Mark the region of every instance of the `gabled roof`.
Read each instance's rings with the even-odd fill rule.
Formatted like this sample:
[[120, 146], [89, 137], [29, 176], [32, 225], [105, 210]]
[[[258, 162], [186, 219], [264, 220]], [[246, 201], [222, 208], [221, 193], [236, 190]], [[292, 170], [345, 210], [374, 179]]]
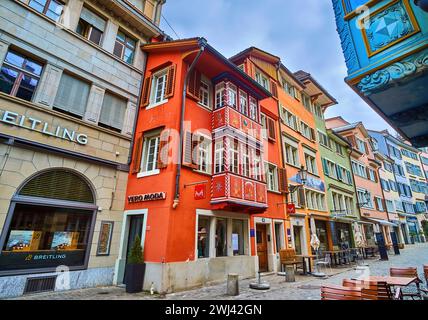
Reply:
[[[338, 103], [336, 99], [322, 86], [321, 86], [311, 74], [306, 72], [302, 70], [300, 70], [294, 73], [295, 77], [301, 81], [308, 89], [309, 90], [313, 91], [314, 95], [324, 95], [325, 97], [324, 102], [326, 102], [321, 105], [326, 108], [330, 106], [334, 105]], [[311, 88], [310, 84], [313, 84], [313, 88]]]
[[163, 51], [167, 52], [172, 50], [176, 50], [187, 51], [192, 53], [196, 53], [199, 49], [203, 48], [205, 52], [210, 53], [218, 59], [234, 72], [258, 90], [264, 97], [268, 97], [272, 96], [272, 94], [233, 63], [213, 47], [209, 45], [206, 39], [202, 37], [194, 37], [185, 39], [157, 42], [146, 44], [141, 46], [142, 49], [147, 52]]
[[268, 62], [278, 66], [283, 71], [301, 88], [299, 89], [304, 89], [305, 87], [301, 81], [295, 77], [294, 73], [289, 70], [281, 61], [281, 58], [265, 51], [259, 48], [253, 46], [244, 50], [229, 58], [230, 61], [234, 62], [248, 56], [254, 56], [264, 60]]

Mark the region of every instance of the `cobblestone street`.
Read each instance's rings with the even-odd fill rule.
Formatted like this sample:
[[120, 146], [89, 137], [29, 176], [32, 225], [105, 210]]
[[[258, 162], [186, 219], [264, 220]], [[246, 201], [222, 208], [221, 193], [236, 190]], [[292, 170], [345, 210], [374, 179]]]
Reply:
[[[350, 267], [344, 268], [334, 268], [332, 274], [326, 279], [318, 279], [311, 276], [296, 276], [296, 282], [292, 283], [285, 282], [285, 277], [272, 274], [264, 276], [263, 280], [270, 283], [271, 289], [267, 291], [258, 291], [249, 288], [249, 283], [254, 282], [255, 279], [240, 280], [240, 295], [236, 297], [230, 297], [225, 295], [226, 287], [225, 283], [183, 292], [168, 294], [164, 296], [155, 294], [151, 295], [147, 293], [133, 294], [126, 294], [124, 287], [104, 287], [70, 291], [59, 293], [35, 294], [17, 298], [18, 299], [43, 300], [136, 300], [150, 299], [189, 300], [197, 299], [208, 300], [229, 299], [256, 300], [260, 299], [271, 300], [316, 300], [320, 299], [320, 286], [323, 284], [341, 284], [342, 279], [354, 277], [358, 275], [354, 269]], [[420, 274], [420, 278], [423, 279], [422, 270], [423, 264], [428, 264], [428, 244], [415, 244], [417, 245], [407, 246], [405, 250], [401, 250], [401, 255], [397, 256], [389, 254], [389, 261], [380, 261], [376, 259], [365, 261], [369, 266], [371, 275], [388, 275], [390, 266], [402, 267], [411, 266], [417, 266]]]

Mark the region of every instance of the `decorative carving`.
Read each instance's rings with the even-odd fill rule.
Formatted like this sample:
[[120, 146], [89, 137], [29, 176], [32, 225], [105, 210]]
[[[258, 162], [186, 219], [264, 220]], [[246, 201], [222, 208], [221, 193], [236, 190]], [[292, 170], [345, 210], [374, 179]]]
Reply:
[[410, 56], [403, 60], [395, 63], [387, 67], [364, 77], [357, 86], [360, 91], [366, 96], [372, 94], [373, 92], [381, 89], [392, 83], [396, 82], [405, 78], [421, 72], [424, 70], [428, 69], [428, 49], [426, 49], [421, 52]]
[[352, 73], [360, 68], [360, 65], [358, 59], [353, 42], [351, 36], [351, 32], [348, 23], [344, 20], [345, 13], [342, 0], [332, 0], [333, 8], [335, 12], [335, 15], [337, 30], [341, 40], [341, 44], [346, 64], [348, 69], [348, 73]]
[[401, 1], [380, 12], [371, 16], [367, 26], [366, 32], [368, 43], [372, 52], [376, 51], [383, 48], [389, 44], [415, 31], [414, 27], [403, 3]]

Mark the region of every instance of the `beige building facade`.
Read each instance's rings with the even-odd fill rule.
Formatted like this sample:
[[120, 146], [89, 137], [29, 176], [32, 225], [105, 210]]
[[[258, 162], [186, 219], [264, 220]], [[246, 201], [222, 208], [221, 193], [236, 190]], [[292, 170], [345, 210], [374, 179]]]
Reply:
[[62, 1], [50, 0], [43, 5], [33, 0], [1, 1], [0, 34], [0, 255], [0, 297], [9, 297], [42, 290], [62, 290], [112, 284], [114, 276], [114, 265], [118, 254], [133, 133], [138, 108], [140, 87], [146, 60], [140, 46], [155, 38], [164, 39], [164, 35], [158, 26], [163, 1], [90, 1], [74, 0]]

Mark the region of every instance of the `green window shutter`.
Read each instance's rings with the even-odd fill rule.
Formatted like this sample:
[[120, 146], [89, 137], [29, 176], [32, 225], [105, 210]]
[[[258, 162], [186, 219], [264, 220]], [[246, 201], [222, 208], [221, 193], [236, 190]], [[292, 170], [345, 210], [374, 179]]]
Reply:
[[348, 170], [346, 170], [346, 173], [348, 177], [348, 182], [351, 186], [353, 183], [352, 176], [350, 171]]
[[337, 165], [335, 166], [336, 168], [337, 176], [339, 180], [343, 180], [343, 176], [341, 171], [341, 167]]
[[327, 162], [325, 158], [320, 159], [322, 160], [322, 162], [324, 173], [327, 176], [329, 176], [329, 171]]

